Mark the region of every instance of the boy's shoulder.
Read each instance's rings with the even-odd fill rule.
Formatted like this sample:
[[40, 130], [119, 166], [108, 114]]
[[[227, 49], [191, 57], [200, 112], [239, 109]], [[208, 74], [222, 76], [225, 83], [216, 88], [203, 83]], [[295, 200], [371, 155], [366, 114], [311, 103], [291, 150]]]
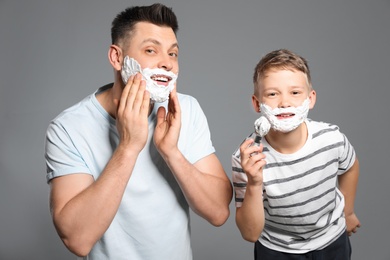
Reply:
[[318, 130], [331, 129], [335, 130], [339, 130], [339, 126], [331, 123], [329, 123], [322, 121], [316, 121], [308, 118], [306, 121], [308, 125], [309, 129]]

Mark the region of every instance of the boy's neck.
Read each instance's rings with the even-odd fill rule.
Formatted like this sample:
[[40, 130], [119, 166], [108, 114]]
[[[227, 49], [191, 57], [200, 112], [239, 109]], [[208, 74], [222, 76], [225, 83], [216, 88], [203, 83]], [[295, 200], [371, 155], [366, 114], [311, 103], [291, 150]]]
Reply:
[[308, 136], [308, 131], [306, 123], [302, 123], [299, 127], [292, 131], [287, 133], [285, 133], [271, 129], [269, 133], [265, 137], [267, 141], [272, 147], [274, 149], [280, 153], [285, 154], [291, 154], [296, 152], [304, 146], [307, 140]]

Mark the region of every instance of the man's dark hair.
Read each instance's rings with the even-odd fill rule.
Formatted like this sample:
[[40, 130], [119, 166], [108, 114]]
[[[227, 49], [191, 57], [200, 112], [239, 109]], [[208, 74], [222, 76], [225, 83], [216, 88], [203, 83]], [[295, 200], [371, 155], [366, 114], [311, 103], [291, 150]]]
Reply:
[[149, 22], [156, 25], [170, 27], [176, 35], [178, 28], [178, 22], [176, 16], [172, 10], [172, 9], [162, 4], [157, 3], [149, 6], [136, 6], [130, 7], [119, 13], [113, 21], [111, 29], [111, 34], [112, 44], [125, 43], [127, 39], [131, 34], [134, 28], [134, 25], [139, 22]]

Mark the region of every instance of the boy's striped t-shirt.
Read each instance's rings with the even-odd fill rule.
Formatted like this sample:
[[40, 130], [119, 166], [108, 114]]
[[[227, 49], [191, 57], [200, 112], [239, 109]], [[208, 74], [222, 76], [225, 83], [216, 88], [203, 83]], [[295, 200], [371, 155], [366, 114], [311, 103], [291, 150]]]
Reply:
[[[303, 147], [298, 151], [292, 154], [282, 154], [273, 149], [267, 142], [265, 138], [256, 137], [254, 142], [263, 144], [266, 163], [263, 172], [263, 199], [265, 218], [265, 226], [259, 240], [264, 245], [274, 250], [292, 253], [303, 253], [324, 248], [338, 238], [345, 231], [344, 204], [344, 198], [337, 186], [337, 176], [346, 172], [353, 164], [355, 160], [355, 151], [345, 135], [340, 132], [338, 126], [306, 119], [308, 130], [308, 139]], [[246, 192], [247, 177], [242, 169], [240, 161], [240, 153], [239, 148], [232, 154], [232, 177], [235, 193], [235, 199], [236, 207], [241, 207]]]

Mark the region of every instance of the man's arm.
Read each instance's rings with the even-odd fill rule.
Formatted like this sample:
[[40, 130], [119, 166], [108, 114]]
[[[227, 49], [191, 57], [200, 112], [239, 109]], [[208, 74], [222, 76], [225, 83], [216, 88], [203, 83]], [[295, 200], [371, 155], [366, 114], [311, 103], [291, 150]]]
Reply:
[[186, 159], [177, 146], [181, 125], [181, 112], [176, 90], [175, 88], [171, 93], [168, 106], [168, 113], [165, 115], [165, 107], [160, 107], [157, 113], [157, 123], [154, 135], [154, 141], [158, 150], [171, 170], [182, 190], [186, 199], [193, 211], [214, 225], [219, 226], [223, 224], [229, 216], [229, 205], [232, 198], [232, 186], [220, 162], [215, 154], [209, 155], [192, 164]]
[[344, 211], [346, 219], [347, 228], [347, 232], [349, 236], [357, 232], [357, 228], [360, 227], [360, 222], [355, 214], [354, 209], [354, 204], [355, 200], [359, 174], [359, 163], [357, 158], [352, 167], [347, 171], [343, 174], [338, 177], [339, 189], [343, 193], [345, 201], [345, 206]]
[[131, 174], [137, 155], [132, 155], [125, 150], [117, 149], [107, 166], [99, 178], [95, 182], [91, 175], [77, 173], [55, 178], [50, 183], [51, 190], [50, 195], [50, 205], [53, 221], [59, 236], [70, 251], [79, 256], [86, 256], [108, 228], [112, 221], [116, 213], [123, 195], [126, 186]]
[[184, 194], [189, 205], [193, 211], [208, 221], [213, 225], [220, 226], [225, 223], [229, 216], [229, 205], [232, 198], [232, 189], [231, 184], [220, 162], [215, 154], [212, 154], [201, 159], [193, 165], [183, 156], [181, 152], [178, 151], [166, 157], [166, 161], [174, 175]]
[[132, 76], [123, 91], [117, 109], [116, 122], [120, 140], [117, 148], [98, 179], [94, 181], [91, 175], [77, 173], [55, 178], [51, 180], [50, 204], [53, 221], [59, 235], [70, 251], [80, 256], [87, 255], [96, 242], [100, 239], [111, 223], [116, 213], [128, 182], [130, 178], [139, 153], [146, 143], [148, 132], [149, 95], [145, 90], [145, 82], [138, 76]]

